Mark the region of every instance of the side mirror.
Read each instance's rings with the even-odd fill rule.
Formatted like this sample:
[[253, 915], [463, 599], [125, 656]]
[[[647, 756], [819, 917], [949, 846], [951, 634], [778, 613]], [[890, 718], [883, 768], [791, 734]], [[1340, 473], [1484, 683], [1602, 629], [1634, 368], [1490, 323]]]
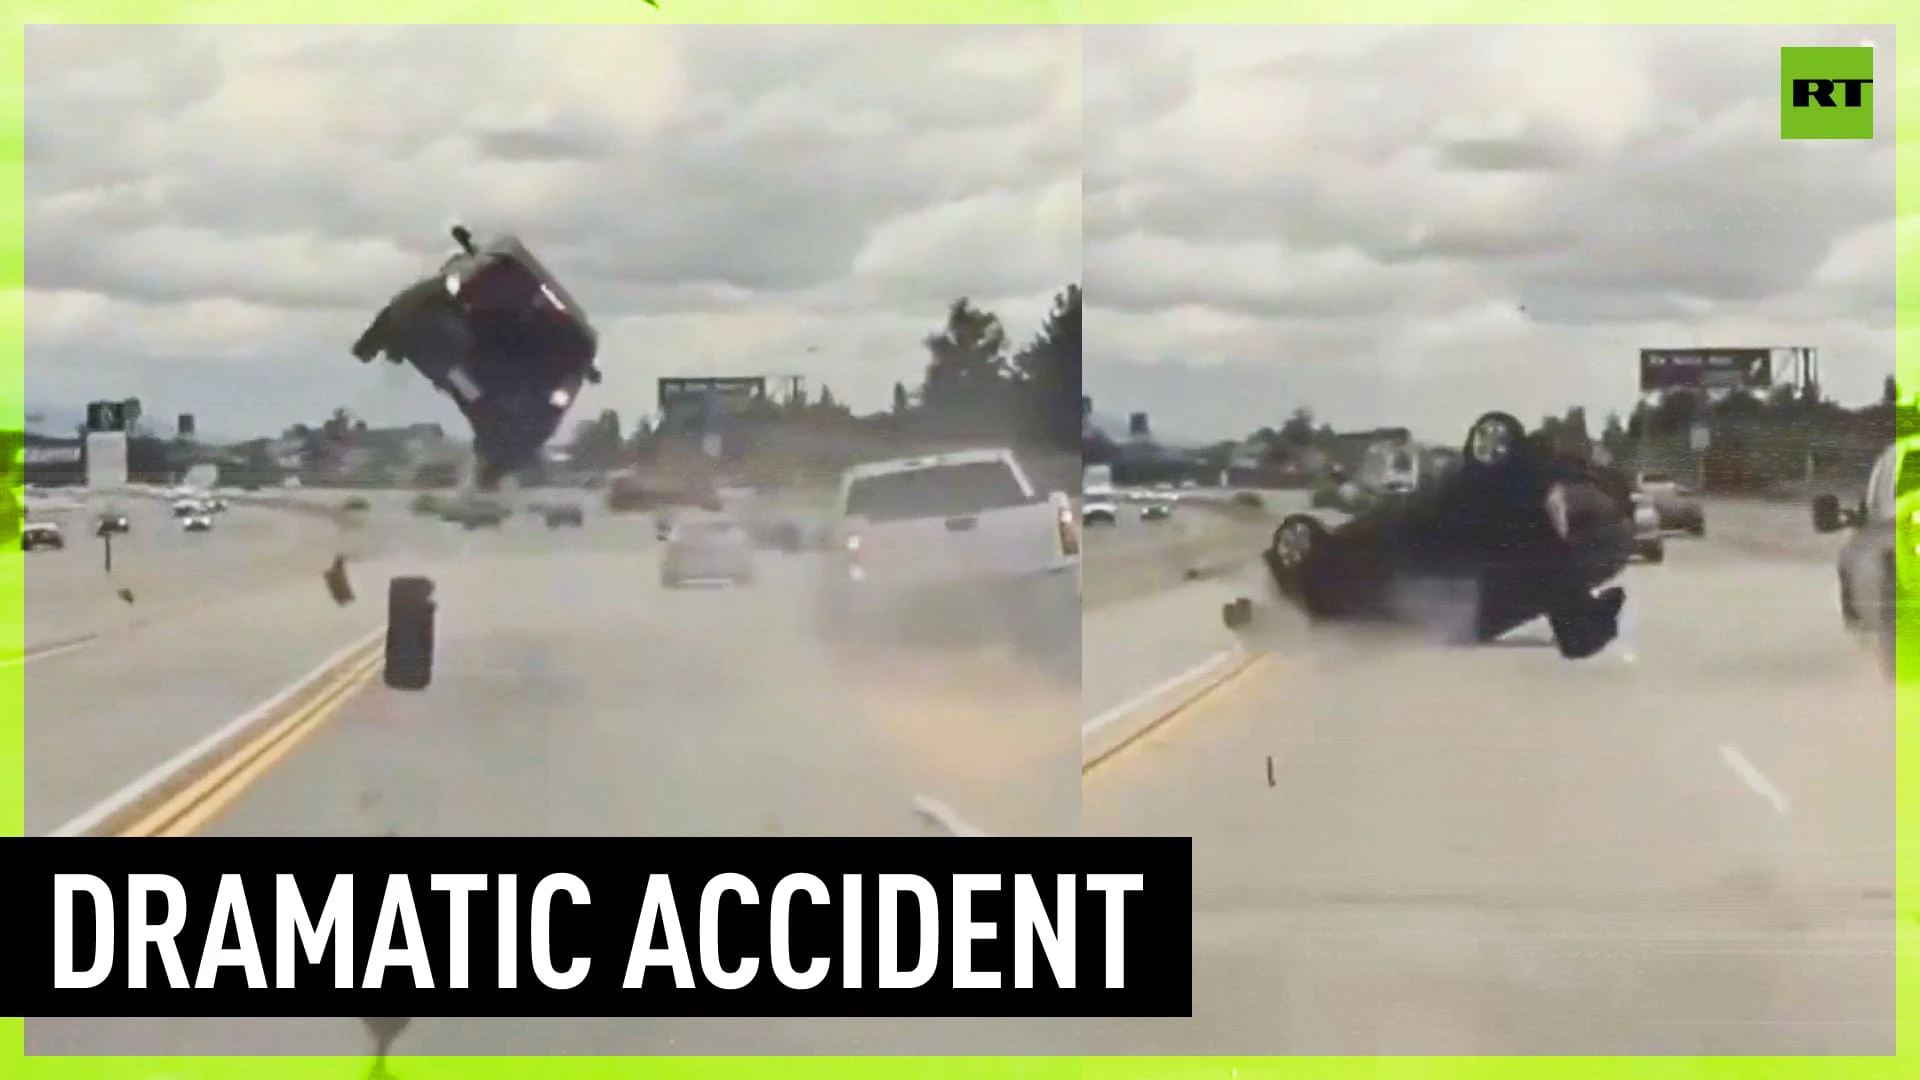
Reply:
[[1815, 498], [1812, 503], [1812, 515], [1814, 528], [1817, 532], [1825, 534], [1839, 531], [1847, 526], [1848, 516], [1842, 509], [1837, 496], [1826, 494]]

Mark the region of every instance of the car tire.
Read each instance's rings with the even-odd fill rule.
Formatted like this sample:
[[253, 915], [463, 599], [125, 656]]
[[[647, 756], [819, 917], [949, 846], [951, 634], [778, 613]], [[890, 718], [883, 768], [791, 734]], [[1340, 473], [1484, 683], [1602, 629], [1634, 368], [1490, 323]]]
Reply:
[[422, 690], [431, 684], [434, 660], [436, 609], [433, 580], [423, 577], [394, 577], [389, 582], [388, 619], [383, 677], [387, 686], [397, 690]]

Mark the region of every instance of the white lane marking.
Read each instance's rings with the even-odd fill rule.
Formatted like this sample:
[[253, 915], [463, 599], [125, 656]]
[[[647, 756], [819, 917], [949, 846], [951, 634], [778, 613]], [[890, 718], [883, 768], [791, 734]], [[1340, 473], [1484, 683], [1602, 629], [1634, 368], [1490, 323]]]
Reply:
[[1736, 748], [1730, 744], [1722, 744], [1720, 748], [1720, 758], [1751, 790], [1771, 804], [1778, 813], [1785, 815], [1790, 811], [1789, 800]]
[[285, 687], [271, 698], [221, 727], [105, 798], [47, 835], [69, 837], [87, 835], [109, 819], [141, 801], [195, 763], [204, 759], [219, 747], [271, 718], [314, 684], [344, 665], [350, 657], [382, 640], [385, 634], [384, 624], [355, 639], [312, 670]]
[[12, 657], [0, 662], [0, 668], [22, 667], [41, 660], [86, 648], [97, 644], [98, 638], [94, 635], [89, 635], [83, 638], [24, 653], [20, 656]]
[[1134, 695], [1121, 703], [1084, 722], [1081, 729], [1083, 739], [1093, 735], [1124, 718], [1136, 713], [1147, 704], [1167, 696], [1178, 689], [1201, 679], [1234, 660], [1240, 655], [1238, 651], [1230, 649], [1219, 652], [1207, 659]]
[[987, 837], [991, 835], [964, 821], [958, 814], [945, 804], [922, 795], [916, 795], [912, 803], [915, 812], [928, 819], [955, 836], [962, 837]]

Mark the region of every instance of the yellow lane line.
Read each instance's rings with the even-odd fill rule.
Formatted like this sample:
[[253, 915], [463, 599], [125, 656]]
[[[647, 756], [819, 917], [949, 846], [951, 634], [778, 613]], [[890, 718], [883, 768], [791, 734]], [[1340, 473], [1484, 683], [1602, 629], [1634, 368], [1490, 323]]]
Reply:
[[1249, 683], [1248, 676], [1271, 669], [1268, 654], [1251, 654], [1237, 661], [1222, 675], [1205, 683], [1198, 691], [1185, 694], [1173, 703], [1161, 706], [1158, 714], [1140, 724], [1125, 738], [1083, 763], [1082, 770], [1083, 777], [1176, 719], [1194, 712], [1203, 704], [1220, 701], [1224, 691], [1231, 686]]
[[373, 679], [383, 666], [383, 642], [374, 642], [365, 656], [349, 663], [335, 675], [316, 684], [313, 692], [277, 721], [243, 743], [211, 769], [119, 833], [123, 836], [169, 837], [190, 836], [230, 808], [267, 773], [339, 711], [350, 698]]

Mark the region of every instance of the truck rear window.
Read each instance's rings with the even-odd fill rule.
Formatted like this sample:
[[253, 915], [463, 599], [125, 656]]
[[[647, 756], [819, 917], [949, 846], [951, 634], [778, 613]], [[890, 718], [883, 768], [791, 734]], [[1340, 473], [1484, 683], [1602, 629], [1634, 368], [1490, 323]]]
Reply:
[[844, 513], [876, 521], [958, 517], [1028, 504], [1029, 500], [1014, 471], [1002, 462], [979, 462], [924, 468], [857, 479], [850, 488]]

